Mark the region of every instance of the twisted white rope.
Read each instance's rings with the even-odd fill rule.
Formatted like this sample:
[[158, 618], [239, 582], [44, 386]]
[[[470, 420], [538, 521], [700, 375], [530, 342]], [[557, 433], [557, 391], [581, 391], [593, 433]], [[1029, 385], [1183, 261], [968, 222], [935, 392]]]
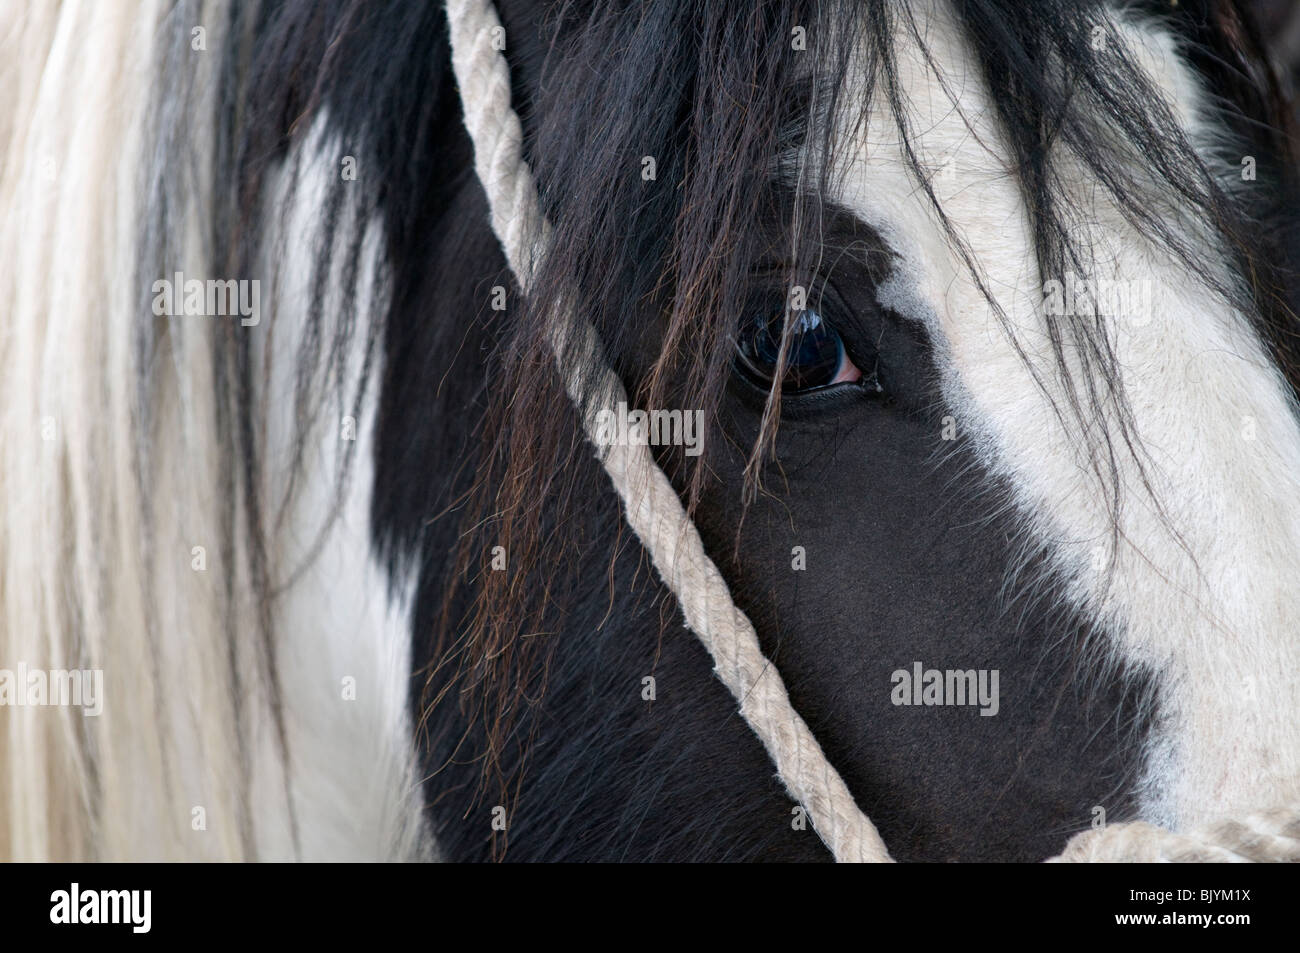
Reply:
[[[551, 341], [570, 399], [584, 413], [584, 427], [626, 510], [627, 521], [645, 547], [663, 581], [676, 596], [687, 624], [710, 652], [715, 672], [739, 703], [740, 712], [766, 748], [787, 791], [805, 809], [815, 829], [838, 862], [887, 862], [890, 857], [872, 822], [864, 815], [789, 699], [779, 673], [763, 655], [752, 624], [734, 604], [724, 579], [708, 556], [675, 491], [646, 446], [601, 446], [596, 437], [598, 412], [627, 400], [623, 385], [607, 364], [594, 328], [572, 308], [566, 308], [551, 325]], [[491, 0], [447, 0], [453, 66], [478, 174], [488, 198], [492, 225], [520, 287], [527, 293], [538, 261], [549, 245], [550, 226], [541, 215], [534, 179], [522, 155], [522, 128], [510, 102], [509, 67], [501, 50], [492, 43], [505, 36]], [[599, 369], [597, 392], [589, 401], [583, 387], [592, 369]]]

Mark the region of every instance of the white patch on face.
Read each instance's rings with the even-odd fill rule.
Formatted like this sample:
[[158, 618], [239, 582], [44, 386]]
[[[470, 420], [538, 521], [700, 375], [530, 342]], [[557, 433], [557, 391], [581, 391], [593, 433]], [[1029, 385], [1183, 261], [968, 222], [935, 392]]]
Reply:
[[[1115, 655], [1148, 668], [1158, 680], [1161, 719], [1153, 730], [1138, 800], [1144, 820], [1184, 829], [1216, 816], [1294, 801], [1300, 788], [1300, 432], [1287, 387], [1244, 317], [1210, 294], [1186, 270], [1137, 236], [1099, 185], [1065, 155], [1058, 158], [1083, 222], [1074, 236], [1106, 269], [1089, 277], [1132, 283], [1142, 313], [1106, 316], [1155, 498], [1170, 519], [1163, 523], [1131, 458], [1120, 455], [1119, 546], [1112, 547], [1108, 486], [1092, 471], [939, 225], [928, 199], [908, 173], [885, 98], [875, 95], [866, 129], [856, 141], [835, 199], [879, 230], [901, 257], [883, 294], [891, 305], [928, 323], [948, 404], [986, 466], [1010, 485], [1031, 536], [1047, 546], [1074, 602], [1109, 631]], [[897, 65], [919, 161], [937, 173], [931, 182], [943, 209], [976, 257], [991, 291], [1053, 396], [1066, 406], [1045, 332], [1044, 286], [1053, 276], [1039, 274], [1026, 204], [1004, 153], [993, 105], [955, 27], [938, 11], [921, 17], [921, 30], [961, 112], [907, 33], [896, 36]], [[1140, 62], [1170, 99], [1194, 147], [1209, 151], [1216, 135], [1202, 120], [1204, 98], [1168, 36], [1155, 27], [1128, 23], [1120, 30]]]

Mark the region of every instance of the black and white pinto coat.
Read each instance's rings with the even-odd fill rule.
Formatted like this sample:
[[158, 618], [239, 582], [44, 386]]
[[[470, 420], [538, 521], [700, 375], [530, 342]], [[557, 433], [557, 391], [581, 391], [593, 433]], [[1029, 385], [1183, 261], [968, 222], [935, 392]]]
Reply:
[[[488, 771], [488, 734], [432, 641], [460, 522], [498, 338], [491, 289], [511, 285], [471, 166], [438, 4], [252, 4], [64, 2], [8, 5], [0, 14], [1, 427], [0, 668], [102, 670], [103, 713], [12, 703], [0, 708], [0, 857], [23, 859], [829, 859], [646, 562], [591, 454], [575, 457], [584, 516], [548, 530], [582, 539], [566, 621], [546, 656], [547, 677]], [[1096, 320], [1112, 353], [1104, 374], [1085, 352], [1051, 347], [1050, 308], [1067, 306], [1064, 275], [1046, 274], [1022, 167], [1006, 147], [1005, 79], [987, 75], [969, 26], [948, 3], [898, 1], [889, 42], [896, 99], [853, 86], [771, 165], [777, 184], [825, 181], [826, 230], [877, 264], [830, 263], [843, 295], [880, 362], [873, 371], [891, 400], [781, 424], [782, 490], [741, 507], [746, 452], [722, 440], [695, 515], [702, 536], [820, 744], [897, 859], [1047, 859], [1104, 819], [1192, 833], [1218, 820], [1300, 808], [1300, 430], [1294, 383], [1248, 273], [1155, 172], [1147, 212], [1213, 260], [1208, 273], [1158, 244], [1090, 162], [1048, 137], [1043, 157], [1072, 240], [1143, 307]], [[1223, 3], [1191, 4], [1166, 15], [1154, 4], [1096, 5], [1099, 43], [1118, 43], [1164, 101], [1177, 132], [1258, 225], [1259, 254], [1282, 269], [1293, 178], [1261, 108], [1263, 72], [1247, 57], [1222, 65], [1233, 38]], [[517, 102], [529, 136], [543, 127], [549, 31], [626, 19], [625, 36], [688, 45], [699, 37], [652, 29], [656, 14], [585, 2], [563, 12], [515, 0], [500, 3]], [[897, 706], [890, 674], [923, 665], [1000, 672], [998, 715]], [[156, 280], [177, 274], [261, 281], [256, 314], [200, 316], [150, 310]], [[751, 440], [761, 414], [729, 391], [715, 412]], [[616, 366], [633, 378], [647, 371], [637, 347], [619, 345]], [[1139, 169], [1150, 159], [1117, 140], [1107, 161]], [[700, 18], [741, 19], [741, 5], [698, 3]], [[819, 134], [837, 143], [832, 171], [820, 167]], [[259, 55], [232, 68], [241, 36]]]

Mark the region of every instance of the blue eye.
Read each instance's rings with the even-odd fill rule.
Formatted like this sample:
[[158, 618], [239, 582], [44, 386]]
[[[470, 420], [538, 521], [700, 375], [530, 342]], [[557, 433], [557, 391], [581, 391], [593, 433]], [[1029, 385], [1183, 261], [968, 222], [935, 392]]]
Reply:
[[[794, 324], [781, 386], [782, 393], [797, 393], [861, 379], [861, 373], [848, 358], [842, 339], [818, 311], [809, 309], [792, 316]], [[738, 366], [755, 384], [769, 391], [776, 375], [785, 313], [778, 310], [775, 314], [754, 315], [747, 319], [741, 329], [737, 350]]]

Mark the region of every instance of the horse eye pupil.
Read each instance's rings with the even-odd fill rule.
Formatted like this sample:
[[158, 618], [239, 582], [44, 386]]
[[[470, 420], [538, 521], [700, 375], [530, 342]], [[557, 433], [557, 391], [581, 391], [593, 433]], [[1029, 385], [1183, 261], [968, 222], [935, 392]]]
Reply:
[[[781, 388], [786, 393], [809, 390], [828, 385], [835, 380], [844, 358], [843, 344], [839, 336], [817, 311], [807, 310], [796, 314]], [[742, 369], [764, 389], [770, 388], [776, 375], [783, 329], [784, 313], [778, 313], [772, 316], [753, 318], [742, 331], [739, 348]]]

